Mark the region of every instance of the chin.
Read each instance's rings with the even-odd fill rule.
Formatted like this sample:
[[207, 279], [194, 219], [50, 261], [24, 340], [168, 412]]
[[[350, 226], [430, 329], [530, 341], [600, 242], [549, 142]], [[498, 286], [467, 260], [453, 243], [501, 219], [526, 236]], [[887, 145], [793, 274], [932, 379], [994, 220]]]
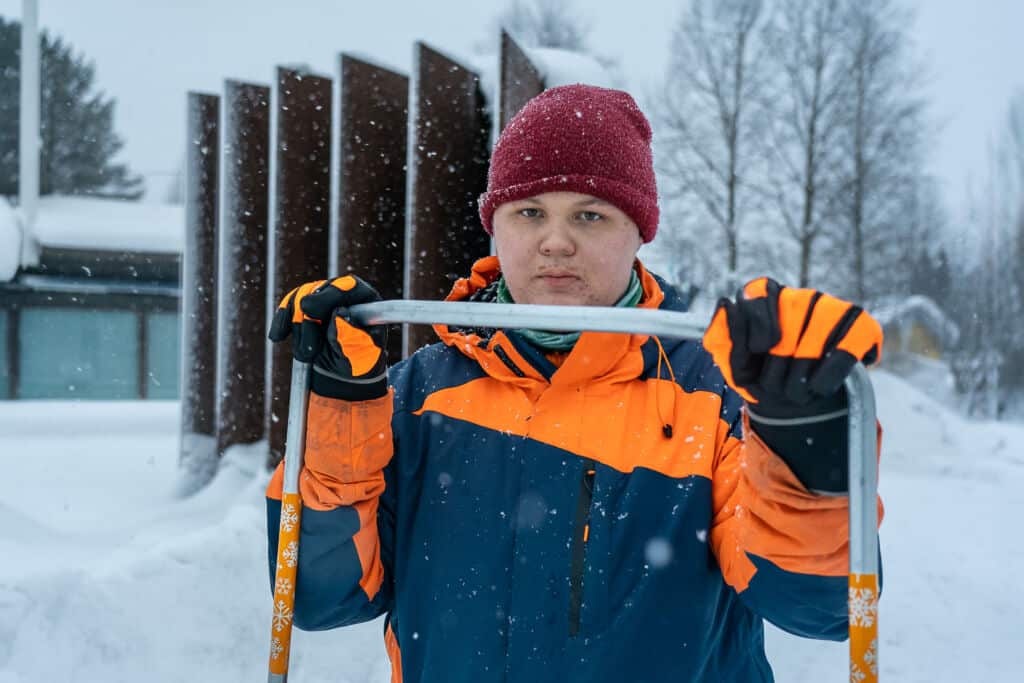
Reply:
[[580, 306], [595, 305], [586, 298], [578, 295], [564, 294], [546, 294], [534, 298], [530, 303], [545, 305]]

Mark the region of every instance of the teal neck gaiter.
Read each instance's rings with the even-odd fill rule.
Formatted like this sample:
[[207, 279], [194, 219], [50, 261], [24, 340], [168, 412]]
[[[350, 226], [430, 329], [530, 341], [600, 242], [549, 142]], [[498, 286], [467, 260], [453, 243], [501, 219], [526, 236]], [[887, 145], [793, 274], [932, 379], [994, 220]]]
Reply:
[[[580, 336], [582, 332], [556, 332], [528, 329], [518, 329], [518, 333], [533, 345], [545, 351], [566, 351], [571, 350]], [[642, 298], [643, 292], [641, 282], [635, 270], [631, 270], [631, 276], [625, 292], [614, 306], [625, 308], [635, 307]], [[497, 294], [497, 302], [508, 304], [515, 303], [502, 276], [498, 283]]]

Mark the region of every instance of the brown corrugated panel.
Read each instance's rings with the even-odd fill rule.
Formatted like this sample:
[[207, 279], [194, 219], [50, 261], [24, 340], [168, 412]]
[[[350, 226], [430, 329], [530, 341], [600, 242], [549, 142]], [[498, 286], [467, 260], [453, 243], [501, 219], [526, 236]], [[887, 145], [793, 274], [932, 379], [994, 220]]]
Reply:
[[544, 82], [539, 71], [532, 63], [522, 48], [503, 30], [501, 34], [499, 101], [498, 105], [500, 127], [502, 131], [514, 115], [531, 99], [545, 90]]
[[211, 437], [215, 436], [216, 352], [216, 290], [219, 169], [218, 165], [220, 96], [189, 92], [187, 103], [187, 135], [185, 189], [185, 223], [186, 243], [182, 261], [182, 312], [181, 323], [183, 328], [181, 402], [181, 431]]
[[267, 332], [267, 262], [269, 111], [270, 89], [264, 86], [229, 80], [225, 82], [222, 161], [223, 185], [219, 244], [218, 303], [217, 450], [221, 455], [232, 445], [255, 443], [264, 437], [264, 408]]
[[[406, 298], [440, 300], [447, 294], [456, 278], [466, 275], [475, 260], [489, 253], [489, 237], [481, 227], [477, 209], [477, 199], [486, 188], [489, 148], [489, 122], [486, 115], [478, 75], [460, 64], [421, 43], [415, 46], [415, 69], [410, 101], [409, 208], [406, 220]], [[422, 346], [438, 340], [430, 327], [408, 327], [404, 347], [407, 355]]]
[[[273, 259], [270, 264], [269, 305], [274, 308], [289, 290], [305, 282], [328, 277], [329, 234], [331, 95], [332, 84], [330, 79], [278, 67], [275, 99], [276, 117], [273, 169], [274, 213], [271, 234]], [[290, 342], [270, 345], [270, 364], [266, 422], [270, 466], [275, 466], [284, 457], [292, 359]]]
[[[339, 108], [338, 167], [339, 171], [337, 203], [338, 224], [337, 259], [339, 274], [354, 273], [373, 285], [385, 299], [398, 299], [403, 297], [403, 269], [406, 199], [406, 174], [409, 77], [342, 53], [339, 66], [341, 80]], [[391, 364], [401, 359], [402, 334], [400, 326], [389, 330], [388, 356]]]

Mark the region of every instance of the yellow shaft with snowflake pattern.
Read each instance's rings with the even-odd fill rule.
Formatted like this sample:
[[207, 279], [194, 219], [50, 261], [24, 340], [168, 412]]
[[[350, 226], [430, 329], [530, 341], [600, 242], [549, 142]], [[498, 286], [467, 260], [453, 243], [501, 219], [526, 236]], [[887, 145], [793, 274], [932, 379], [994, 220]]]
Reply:
[[287, 681], [295, 598], [295, 580], [297, 571], [302, 504], [299, 492], [299, 476], [302, 468], [305, 442], [305, 431], [310, 365], [293, 359], [286, 440], [285, 463], [274, 593], [268, 682], [273, 683], [283, 683]]
[[849, 579], [850, 618], [849, 633], [850, 641], [851, 683], [878, 683], [877, 615], [877, 577], [873, 575], [851, 575]]

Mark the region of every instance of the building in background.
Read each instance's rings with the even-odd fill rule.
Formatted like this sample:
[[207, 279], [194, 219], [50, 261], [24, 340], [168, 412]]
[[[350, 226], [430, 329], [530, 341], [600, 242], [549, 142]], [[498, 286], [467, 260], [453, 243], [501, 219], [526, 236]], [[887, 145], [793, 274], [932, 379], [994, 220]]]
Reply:
[[84, 197], [40, 197], [36, 224], [31, 234], [25, 234], [14, 212], [0, 199], [0, 280], [0, 399], [177, 399], [179, 394], [180, 304], [180, 271], [184, 224], [183, 207]]
[[959, 327], [931, 298], [921, 295], [913, 295], [906, 297], [886, 297], [875, 302], [869, 310], [882, 326], [884, 333], [884, 355], [895, 353], [911, 353], [938, 361], [957, 346], [960, 335]]

